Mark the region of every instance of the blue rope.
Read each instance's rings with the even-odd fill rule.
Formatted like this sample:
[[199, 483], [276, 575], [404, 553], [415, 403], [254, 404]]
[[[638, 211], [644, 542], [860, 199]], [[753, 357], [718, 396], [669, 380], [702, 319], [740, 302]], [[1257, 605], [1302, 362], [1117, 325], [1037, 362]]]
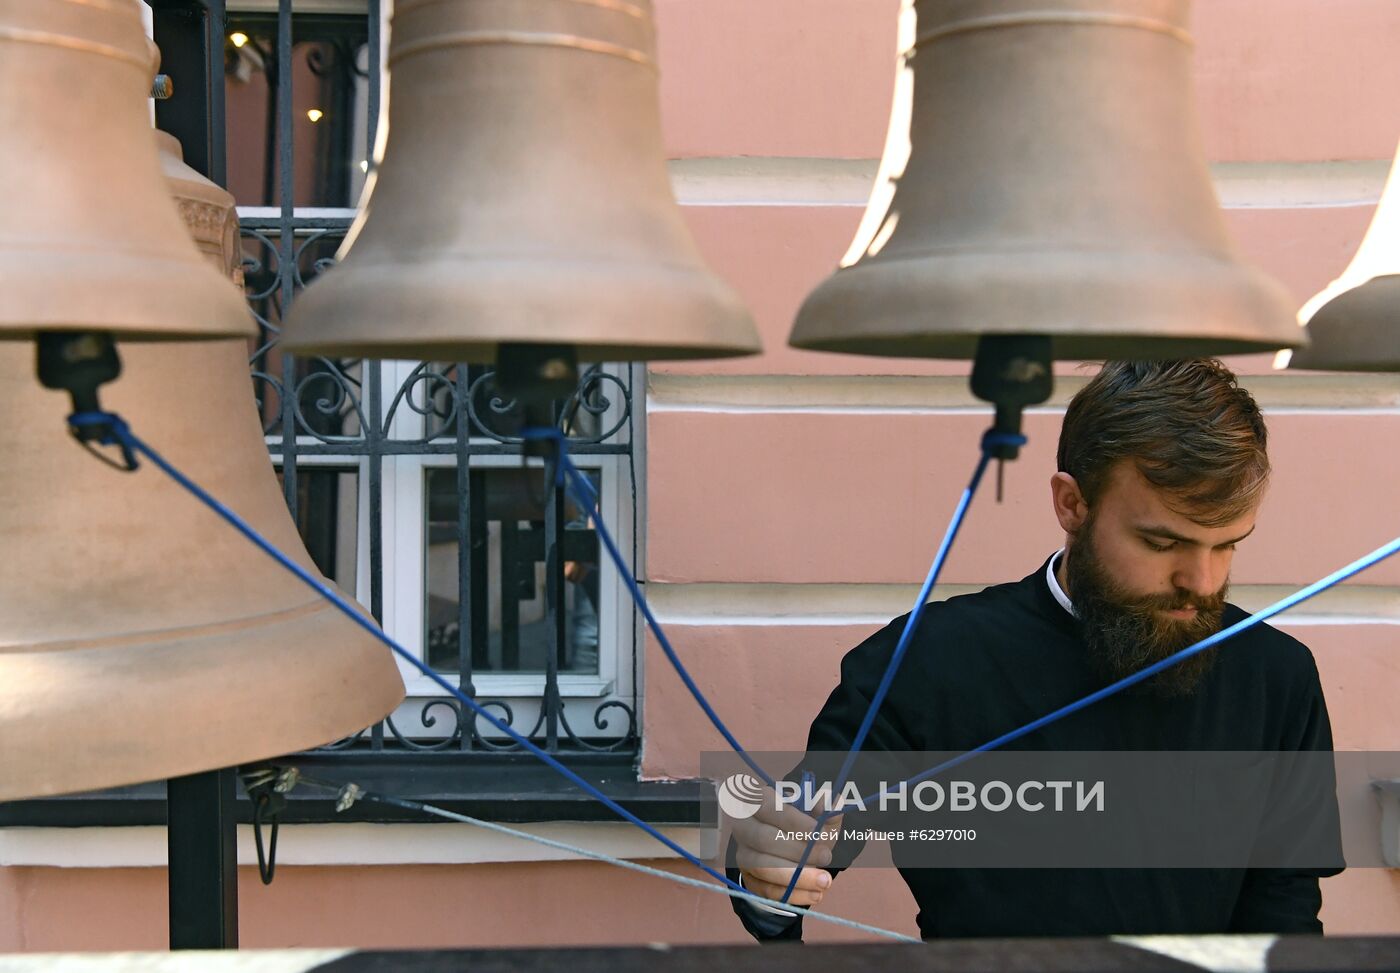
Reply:
[[554, 757], [502, 722], [390, 637], [353, 607], [341, 594], [281, 552], [233, 511], [205, 491], [132, 433], [127, 423], [114, 413], [82, 413], [70, 416], [70, 424], [77, 426], [106, 426], [106, 432], [100, 441], [105, 445], [119, 445], [135, 454], [143, 455], [272, 558], [336, 607], [353, 622], [377, 639], [477, 715], [618, 815], [641, 829], [690, 863], [730, 888], [742, 891], [741, 887], [620, 805]]
[[960, 765], [981, 753], [999, 748], [1135, 685], [1289, 609], [1346, 580], [1400, 551], [1400, 537], [1322, 579], [1230, 626], [1135, 673], [967, 752], [950, 759], [905, 781], [905, 785], [917, 783]]
[[[736, 890], [589, 849], [562, 842], [534, 833], [450, 811], [424, 803], [364, 790], [351, 782], [343, 784], [317, 779], [298, 773], [297, 780], [301, 783], [338, 792], [343, 798], [348, 787], [356, 787], [356, 800], [380, 803], [477, 827], [523, 841], [539, 844], [582, 858], [586, 858], [692, 888], [770, 907], [776, 907], [782, 904], [750, 892]], [[785, 908], [795, 914], [898, 941], [919, 945], [922, 940], [893, 931], [786, 903]]]
[[906, 653], [942, 570], [952, 545], [962, 525], [968, 509], [993, 454], [994, 447], [1007, 444], [1024, 445], [1027, 441], [1025, 436], [1010, 436], [989, 431], [983, 438], [981, 456], [969, 484], [963, 492], [898, 642], [841, 768], [836, 787], [838, 792], [843, 788], [854, 763], [866, 740]]
[[752, 758], [721, 719], [686, 668], [650, 607], [639, 585], [607, 528], [601, 513], [598, 495], [591, 482], [577, 467], [567, 453], [565, 438], [560, 430], [547, 427], [532, 427], [522, 431], [522, 438], [553, 441], [558, 445], [556, 485], [568, 487], [576, 499], [593, 518], [595, 529], [609, 556], [667, 658], [685, 686], [709, 720], [733, 750], [771, 788], [776, 789], [776, 780]]
[[[115, 413], [76, 413], [68, 419], [73, 428], [104, 427], [103, 445], [121, 445], [135, 469], [134, 453], [144, 455], [263, 551], [342, 611], [345, 615], [487, 722], [627, 821], [634, 824], [692, 864], [733, 890], [740, 887], [624, 808], [525, 737], [502, 722], [362, 616], [340, 594], [280, 552], [235, 513], [198, 486], [137, 437]], [[1368, 555], [1231, 626], [1144, 669], [909, 779], [904, 785], [920, 782], [1025, 736], [1141, 682], [1332, 587], [1400, 551], [1399, 537]], [[756, 765], [724, 725], [676, 655], [601, 519], [595, 488], [566, 455], [562, 433], [552, 430], [527, 430], [525, 437], [559, 440], [557, 483], [568, 485], [582, 504], [594, 514], [595, 528], [670, 661], [694, 697], [734, 750], [772, 787], [773, 778]], [[997, 445], [1023, 445], [1026, 438], [989, 432], [982, 441], [983, 453], [968, 488], [964, 491], [908, 622], [845, 761], [836, 791], [841, 790], [894, 678], [969, 505]], [[808, 845], [780, 902], [787, 903], [814, 847], [814, 841]], [[839, 812], [828, 810], [817, 819], [819, 826]]]
[[[980, 754], [997, 749], [1123, 691], [1189, 658], [1261, 623], [1307, 600], [1400, 552], [1400, 537], [1320, 580], [1236, 623], [1131, 675], [908, 779], [895, 788], [916, 784], [969, 761]], [[832, 809], [817, 817], [815, 830], [842, 812]], [[858, 798], [862, 806], [892, 793], [887, 787], [877, 794]], [[811, 850], [810, 844], [797, 866], [799, 872], [805, 865]]]
[[[115, 414], [103, 412], [89, 412], [72, 413], [67, 420], [68, 424], [76, 429], [105, 426], [124, 429], [128, 428], [123, 420]], [[114, 439], [110, 442], [103, 442], [107, 445], [117, 444], [120, 440]]]
[[[981, 455], [970, 481], [960, 498], [942, 541], [890, 660], [844, 760], [832, 792], [839, 794], [844, 787], [911, 643], [915, 632], [972, 500], [997, 447], [1005, 445], [1022, 446], [1028, 442], [1026, 436], [989, 430], [982, 438]], [[817, 827], [809, 840], [781, 899], [785, 904], [795, 890], [797, 882], [815, 847]], [[829, 813], [819, 818], [819, 824], [833, 816]], [[810, 806], [803, 811], [811, 812]]]
[[[597, 492], [567, 454], [567, 441], [560, 430], [550, 427], [530, 427], [522, 432], [522, 439], [553, 441], [557, 448], [557, 485], [568, 487], [584, 508], [593, 515], [596, 530], [631, 594], [671, 664], [704, 713], [733, 749], [770, 787], [776, 789], [776, 781], [753, 760], [725, 725], [688, 672], [653, 614], [641, 590], [607, 529], [601, 514]], [[866, 740], [910, 644], [932, 590], [935, 585], [972, 500], [996, 449], [1001, 446], [1023, 446], [1027, 441], [1026, 436], [989, 430], [983, 437], [980, 458], [968, 487], [964, 490], [903, 632], [841, 769], [836, 790], [841, 790]], [[809, 842], [781, 900], [787, 903], [815, 845], [815, 837]]]

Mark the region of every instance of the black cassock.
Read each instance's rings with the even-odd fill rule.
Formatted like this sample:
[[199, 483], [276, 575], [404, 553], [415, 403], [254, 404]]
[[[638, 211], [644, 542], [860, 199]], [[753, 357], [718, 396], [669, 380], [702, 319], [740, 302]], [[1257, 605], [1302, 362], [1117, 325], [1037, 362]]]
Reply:
[[[1321, 933], [1319, 878], [1342, 871], [1335, 791], [1314, 786], [1303, 799], [1311, 803], [1313, 841], [1336, 851], [1317, 867], [1071, 868], [899, 867], [918, 905], [922, 937], [1081, 936], [1124, 934]], [[968, 751], [1101, 688], [1109, 681], [1090, 666], [1075, 617], [1051, 593], [1046, 564], [1021, 581], [928, 605], [863, 751]], [[1192, 695], [1172, 698], [1134, 690], [1105, 699], [1013, 743], [1014, 750], [1031, 751], [1332, 751], [1331, 727], [1315, 664], [1306, 645], [1262, 623], [1220, 644], [1212, 667]], [[811, 726], [808, 754], [847, 751], [908, 619], [895, 620], [844, 656], [840, 681]], [[802, 921], [765, 913], [740, 900], [730, 900], [748, 931], [763, 942], [800, 940]], [[860, 842], [841, 841], [834, 860], [850, 861]], [[1227, 605], [1222, 624], [1228, 626], [1247, 616], [1240, 608]], [[729, 876], [738, 880], [730, 842]]]

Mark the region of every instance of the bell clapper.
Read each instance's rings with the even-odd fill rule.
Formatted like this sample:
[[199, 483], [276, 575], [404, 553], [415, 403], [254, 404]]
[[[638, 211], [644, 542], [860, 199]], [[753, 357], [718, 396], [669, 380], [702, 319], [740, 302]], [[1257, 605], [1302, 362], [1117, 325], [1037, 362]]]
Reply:
[[997, 501], [1002, 501], [1004, 464], [1019, 457], [1024, 408], [1045, 402], [1053, 392], [1052, 339], [1047, 336], [1025, 335], [983, 335], [979, 339], [971, 381], [972, 390], [977, 397], [994, 404], [996, 420], [986, 435], [993, 440], [985, 447], [989, 455], [998, 460]]
[[[117, 439], [115, 426], [101, 407], [98, 392], [101, 386], [118, 378], [121, 373], [121, 363], [112, 333], [104, 331], [80, 332], [41, 331], [37, 336], [37, 373], [42, 386], [70, 393], [73, 409], [68, 422], [73, 435], [91, 450], [91, 443], [109, 443]], [[135, 458], [125, 444], [121, 443], [127, 472], [136, 469]]]
[[[497, 348], [495, 382], [500, 392], [519, 403], [523, 409], [526, 430], [548, 429], [555, 425], [554, 404], [576, 392], [578, 382], [577, 349], [571, 345], [504, 343]], [[525, 455], [549, 459], [556, 457], [558, 447], [547, 439], [526, 437]]]

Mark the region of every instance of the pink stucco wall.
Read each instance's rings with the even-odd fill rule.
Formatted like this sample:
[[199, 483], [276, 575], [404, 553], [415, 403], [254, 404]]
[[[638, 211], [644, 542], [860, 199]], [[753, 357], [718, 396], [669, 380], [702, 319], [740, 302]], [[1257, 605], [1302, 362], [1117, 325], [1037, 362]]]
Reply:
[[[667, 134], [672, 153], [678, 157], [740, 156], [877, 157], [883, 148], [892, 89], [889, 72], [899, 0], [657, 0]], [[1198, 86], [1208, 150], [1217, 161], [1368, 159], [1388, 157], [1394, 148], [1394, 105], [1380, 94], [1400, 87], [1400, 65], [1389, 53], [1400, 25], [1400, 10], [1389, 0], [1199, 0], [1194, 5]]]
[[[812, 202], [801, 205], [709, 205], [688, 208], [689, 223], [713, 266], [736, 286], [757, 314], [767, 351], [757, 358], [654, 369], [661, 403], [666, 379], [686, 379], [701, 405], [673, 402], [648, 419], [648, 580], [660, 597], [714, 584], [761, 607], [781, 594], [819, 613], [813, 583], [859, 595], [871, 584], [917, 584], [971, 463], [983, 416], [966, 411], [905, 415], [823, 407], [821, 379], [854, 378], [844, 394], [880, 401], [888, 389], [866, 375], [964, 375], [967, 366], [816, 355], [784, 346], [796, 307], [842, 255], [860, 216], [859, 207]], [[744, 941], [725, 901], [587, 862], [440, 866], [284, 867], [270, 889], [242, 875], [242, 935], [245, 946], [425, 946]], [[897, 0], [658, 0], [667, 142], [677, 158], [779, 157], [842, 160], [874, 158], [885, 140]], [[1325, 180], [1328, 160], [1381, 160], [1395, 150], [1400, 6], [1387, 0], [1200, 0], [1197, 12], [1199, 93], [1213, 162], [1314, 163]], [[1400, 399], [1357, 398], [1355, 386], [1337, 379], [1327, 408], [1300, 408], [1259, 355], [1238, 365], [1269, 383], [1277, 478], [1257, 535], [1240, 551], [1236, 581], [1239, 585], [1302, 585], [1400, 532], [1394, 492], [1400, 457], [1378, 444], [1400, 442]], [[672, 627], [672, 640], [740, 738], [758, 748], [793, 748], [836, 677], [839, 657], [874, 626], [797, 619], [760, 625], [715, 620]], [[163, 869], [0, 868], [0, 950], [161, 948], [166, 938]], [[1029, 419], [1032, 445], [1008, 474], [1006, 503], [980, 497], [946, 575], [951, 583], [983, 584], [1022, 576], [1057, 543], [1045, 498], [1058, 417], [1052, 410]], [[1400, 749], [1400, 711], [1393, 704], [1400, 630], [1392, 624], [1297, 626], [1317, 656], [1340, 749]], [[1242, 252], [1283, 280], [1300, 303], [1344, 267], [1371, 217], [1370, 204], [1335, 204], [1234, 209], [1227, 215]], [[721, 746], [653, 645], [644, 657], [644, 773], [652, 778], [695, 774], [700, 752]], [[1332, 932], [1400, 932], [1400, 873], [1353, 871], [1325, 883], [1325, 917]], [[912, 933], [913, 902], [896, 875], [864, 872], [843, 877], [828, 906], [841, 914]], [[1389, 565], [1364, 579], [1363, 604], [1376, 604], [1400, 592], [1400, 565]], [[708, 381], [724, 378], [755, 408], [725, 411], [704, 407]], [[764, 408], [765, 396], [778, 387], [810, 393], [805, 413]], [[813, 939], [849, 937], [814, 928]]]
[[[854, 207], [814, 206], [709, 206], [687, 214], [706, 254], [754, 307], [767, 349], [760, 357], [653, 368], [656, 409], [648, 423], [648, 573], [656, 598], [689, 606], [669, 634], [740, 740], [757, 750], [799, 747], [808, 720], [834, 684], [841, 654], [877, 627], [821, 620], [824, 596], [849, 594], [827, 613], [837, 616], [873, 584], [918, 586], [971, 465], [986, 416], [963, 402], [920, 411], [917, 397], [894, 390], [878, 376], [964, 375], [968, 365], [820, 355], [785, 347], [796, 307], [844, 253], [860, 214]], [[1198, 90], [1210, 160], [1247, 179], [1283, 174], [1322, 186], [1338, 171], [1329, 160], [1388, 160], [1398, 135], [1394, 99], [1379, 94], [1400, 69], [1387, 52], [1400, 32], [1400, 8], [1383, 0], [1338, 4], [1307, 0], [1211, 0], [1196, 4]], [[885, 132], [868, 122], [888, 103], [889, 90], [871, 82], [869, 57], [841, 59], [842, 96], [833, 98], [825, 51], [832, 32], [864, 37], [874, 16], [893, 22], [897, 1], [748, 3], [749, 26], [734, 44], [783, 54], [745, 66], [703, 54], [727, 33], [693, 2], [662, 3], [663, 23], [687, 25], [666, 79], [672, 145], [681, 155], [758, 154], [856, 158], [878, 154]], [[1358, 396], [1345, 379], [1323, 377], [1324, 401], [1308, 400], [1299, 373], [1272, 374], [1270, 355], [1231, 361], [1269, 407], [1276, 477], [1255, 537], [1240, 549], [1234, 580], [1241, 597], [1308, 583], [1400, 533], [1392, 486], [1400, 467], [1390, 443], [1400, 436], [1400, 379], [1379, 385], [1380, 402]], [[977, 585], [1022, 577], [1059, 543], [1047, 498], [1060, 411], [1052, 409], [1027, 419], [1031, 445], [1007, 474], [1008, 496], [999, 508], [986, 492], [977, 500], [944, 575], [947, 583]], [[1265, 190], [1225, 214], [1241, 254], [1280, 279], [1300, 304], [1345, 268], [1373, 214], [1367, 200], [1337, 197], [1320, 205]], [[1392, 704], [1400, 636], [1392, 609], [1389, 624], [1283, 625], [1314, 648], [1341, 749], [1400, 748], [1400, 713]], [[694, 774], [700, 752], [723, 747], [653, 645], [647, 654], [645, 773], [657, 776]], [[1326, 882], [1324, 916], [1332, 932], [1400, 931], [1400, 879], [1393, 872], [1357, 871]], [[1400, 583], [1400, 565], [1387, 565], [1359, 580], [1354, 607], [1393, 605]], [[724, 597], [744, 598], [745, 612], [772, 611], [763, 620], [695, 617]], [[887, 916], [907, 915], [907, 896], [897, 879], [880, 885]], [[831, 908], [845, 910], [856, 898], [831, 897]], [[1059, 374], [1084, 374], [1067, 362]]]
[[[597, 864], [586, 863], [332, 868], [280, 868], [273, 886], [262, 887], [253, 868], [240, 871], [240, 945], [245, 948], [361, 946], [387, 948], [674, 943], [736, 943], [749, 941], [724, 899]], [[0, 951], [160, 950], [167, 944], [165, 869], [8, 869], [0, 871]], [[874, 870], [862, 870], [842, 886], [841, 914], [914, 934], [912, 897]], [[850, 941], [861, 937], [822, 926], [813, 938], [822, 941]], [[687, 874], [675, 863], [652, 862], [667, 869]]]

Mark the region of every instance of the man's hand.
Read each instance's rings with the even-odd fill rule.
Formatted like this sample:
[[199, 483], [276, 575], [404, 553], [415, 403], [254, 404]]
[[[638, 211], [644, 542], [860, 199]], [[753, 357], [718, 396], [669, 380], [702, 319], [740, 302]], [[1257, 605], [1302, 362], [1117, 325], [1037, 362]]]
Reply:
[[792, 905], [808, 907], [818, 904], [831, 884], [831, 875], [823, 868], [832, 862], [832, 850], [840, 832], [841, 816], [833, 816], [819, 827], [814, 818], [791, 806], [779, 810], [772, 790], [766, 792], [764, 803], [753, 817], [735, 821], [733, 835], [736, 845], [736, 863], [741, 871], [744, 887], [755, 894], [780, 901], [808, 842], [807, 835], [818, 830], [824, 835], [818, 839], [789, 900]]

